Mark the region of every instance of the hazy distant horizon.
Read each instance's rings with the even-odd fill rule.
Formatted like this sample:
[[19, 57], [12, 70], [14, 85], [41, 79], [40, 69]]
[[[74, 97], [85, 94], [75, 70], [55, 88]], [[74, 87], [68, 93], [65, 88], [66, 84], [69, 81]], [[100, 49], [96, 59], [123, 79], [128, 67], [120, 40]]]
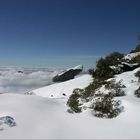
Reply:
[[15, 60], [14, 62], [9, 63], [4, 61], [4, 63], [2, 64], [0, 64], [0, 67], [28, 67], [31, 68], [29, 67], [37, 68], [35, 67], [44, 68], [66, 68], [73, 67], [77, 65], [83, 65], [85, 69], [91, 68], [95, 67], [96, 61], [101, 57], [99, 56], [70, 56], [72, 57], [68, 56], [63, 56], [55, 58], [52, 57], [47, 59], [33, 60], [29, 60], [28, 63], [24, 63], [24, 61]]

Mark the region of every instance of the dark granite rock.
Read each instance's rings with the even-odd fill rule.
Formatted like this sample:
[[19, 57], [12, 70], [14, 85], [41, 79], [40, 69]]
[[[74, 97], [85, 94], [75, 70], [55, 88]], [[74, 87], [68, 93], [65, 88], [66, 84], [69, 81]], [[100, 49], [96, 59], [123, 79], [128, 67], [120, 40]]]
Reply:
[[75, 67], [62, 72], [54, 77], [53, 80], [53, 82], [61, 82], [66, 81], [71, 79], [75, 79], [73, 78], [80, 73], [81, 71], [82, 73], [83, 67], [84, 66], [80, 65]]
[[123, 72], [131, 71], [139, 67], [140, 67], [140, 64], [134, 64], [122, 63], [122, 67], [121, 68]]

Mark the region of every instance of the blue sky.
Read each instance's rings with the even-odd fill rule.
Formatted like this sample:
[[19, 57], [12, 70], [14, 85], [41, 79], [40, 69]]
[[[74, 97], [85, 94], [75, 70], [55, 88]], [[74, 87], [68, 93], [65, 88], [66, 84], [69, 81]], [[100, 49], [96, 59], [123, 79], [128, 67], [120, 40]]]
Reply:
[[93, 67], [96, 61], [100, 56], [104, 56], [108, 54], [113, 51], [118, 51], [124, 53], [128, 52], [138, 44], [137, 37], [137, 33], [140, 32], [140, 7], [139, 9], [140, 1], [138, 0], [0, 0], [0, 66], [6, 66], [11, 65], [18, 66], [30, 66], [53, 67], [67, 67], [79, 64], [83, 64], [87, 67]]

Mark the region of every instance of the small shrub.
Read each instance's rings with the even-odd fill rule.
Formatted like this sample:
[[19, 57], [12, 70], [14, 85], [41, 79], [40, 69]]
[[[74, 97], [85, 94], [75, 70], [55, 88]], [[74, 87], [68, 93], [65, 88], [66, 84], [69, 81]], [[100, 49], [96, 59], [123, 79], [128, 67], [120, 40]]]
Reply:
[[73, 90], [73, 94], [79, 95], [80, 98], [83, 93], [85, 91], [82, 89], [77, 88]]
[[85, 92], [84, 92], [82, 97], [86, 99], [92, 95], [93, 95], [95, 90], [94, 83], [95, 82], [91, 83], [88, 87], [85, 88]]
[[[97, 62], [95, 70], [94, 69], [90, 69], [89, 72], [93, 77], [94, 79], [93, 83], [92, 83], [87, 87], [85, 89], [83, 93], [82, 92], [82, 97], [86, 99], [87, 101], [89, 97], [93, 96], [97, 89], [99, 88], [107, 82], [105, 81], [109, 78], [111, 78], [116, 74], [115, 71], [109, 66], [118, 66], [119, 63], [120, 65], [122, 58], [123, 60], [124, 55], [120, 53], [116, 52], [112, 53], [104, 58], [100, 58]], [[119, 90], [118, 92], [120, 92]]]
[[135, 92], [135, 96], [139, 98], [140, 98], [140, 86]]
[[110, 78], [114, 75], [114, 71], [109, 67], [110, 65], [109, 66], [109, 61], [105, 59], [101, 58], [102, 59], [99, 59], [97, 63], [96, 68], [93, 74], [93, 77], [97, 79], [104, 79], [102, 78], [106, 79]]
[[94, 74], [94, 69], [90, 69], [89, 68], [88, 73], [93, 76]]
[[121, 89], [126, 87], [124, 86], [126, 85], [122, 85], [121, 82], [122, 81], [120, 81], [116, 83], [116, 81], [114, 80], [110, 80], [112, 81], [108, 81], [105, 85], [105, 88], [109, 90], [111, 90], [112, 94], [114, 97], [123, 96], [125, 95], [125, 92]]
[[125, 93], [122, 89], [118, 88], [114, 90], [112, 90], [112, 93], [114, 97], [125, 96]]
[[132, 59], [128, 62], [132, 64], [136, 63], [140, 64], [140, 55], [137, 56], [132, 58]]
[[136, 72], [135, 75], [136, 77], [140, 77], [140, 70]]
[[93, 108], [93, 112], [94, 116], [102, 118], [112, 118], [116, 117], [122, 112], [123, 108], [121, 105], [120, 107], [121, 103], [119, 100], [113, 100], [113, 97], [111, 93], [109, 93], [105, 95], [103, 93], [102, 96], [97, 98], [93, 103], [91, 107], [92, 110]]
[[105, 80], [114, 76], [115, 72], [114, 70], [109, 67], [112, 66], [118, 66], [118, 64], [120, 64], [122, 58], [123, 60], [124, 55], [117, 52], [113, 52], [115, 53], [112, 53], [104, 58], [101, 58], [97, 61], [96, 68], [93, 74], [93, 77], [100, 79], [101, 78]]
[[137, 45], [135, 49], [130, 52], [131, 53], [133, 53], [140, 52], [140, 44], [138, 45]]
[[35, 93], [33, 92], [27, 92], [23, 94], [27, 95], [35, 95]]
[[69, 109], [67, 109], [67, 112], [73, 114], [75, 112], [73, 110]]
[[83, 98], [86, 99], [89, 97], [93, 96], [97, 89], [99, 89], [104, 83], [105, 85], [105, 81], [100, 79], [101, 80], [97, 79], [94, 79], [93, 83], [92, 83], [87, 87], [85, 89], [82, 95]]
[[138, 81], [140, 82], [140, 70], [136, 72], [135, 75], [137, 78], [138, 76]]
[[81, 97], [80, 93], [79, 95], [80, 89], [75, 89], [73, 92], [73, 93], [69, 98], [67, 102], [67, 104], [70, 108], [68, 112], [72, 112], [79, 113], [81, 112], [81, 107], [78, 107], [82, 104], [79, 103], [79, 98]]

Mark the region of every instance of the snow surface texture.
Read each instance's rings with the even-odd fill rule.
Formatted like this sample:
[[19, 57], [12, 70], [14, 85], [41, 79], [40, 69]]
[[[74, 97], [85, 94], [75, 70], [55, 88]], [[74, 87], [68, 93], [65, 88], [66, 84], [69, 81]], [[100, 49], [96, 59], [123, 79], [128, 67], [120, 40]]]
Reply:
[[31, 93], [33, 93], [40, 96], [44, 97], [53, 98], [62, 98], [62, 97], [71, 95], [74, 89], [78, 88], [82, 88], [82, 89], [88, 86], [92, 81], [92, 79], [90, 75], [86, 74], [84, 75], [83, 75], [74, 79], [64, 82], [53, 84], [52, 85], [37, 89], [32, 91]]
[[52, 77], [54, 77], [60, 71], [52, 71], [45, 69], [46, 70], [40, 69], [23, 69], [7, 68], [0, 68], [0, 93], [6, 93], [10, 92], [19, 93], [24, 93], [40, 87], [45, 86], [49, 84], [52, 84]]
[[[69, 114], [67, 111], [66, 100], [67, 102], [67, 96], [69, 96], [74, 88], [83, 88], [87, 86], [91, 82], [92, 78], [88, 75], [79, 76], [75, 79], [65, 82], [56, 84], [35, 90], [33, 91], [39, 96], [31, 95], [33, 96], [28, 95], [16, 94], [0, 94], [0, 112], [1, 116], [12, 116], [17, 124], [17, 126], [11, 128], [7, 127], [4, 131], [0, 131], [0, 138], [3, 139], [13, 138], [14, 139], [25, 139], [23, 138], [31, 139], [31, 138], [35, 139], [39, 139], [43, 138], [48, 139], [120, 139], [118, 138], [125, 139], [139, 139], [140, 137], [139, 128], [140, 130], [140, 99], [134, 96], [134, 90], [136, 90], [138, 86], [137, 79], [134, 75], [135, 72], [139, 70], [138, 68], [132, 72], [127, 72], [116, 76], [116, 80], [122, 80], [126, 87], [125, 91], [127, 96], [120, 97], [116, 98], [121, 100], [124, 107], [125, 111], [123, 112], [117, 117], [113, 119], [101, 119], [93, 116], [90, 109], [88, 109], [79, 114]], [[64, 92], [68, 95], [62, 99], [62, 94]], [[55, 98], [50, 97], [51, 93]]]

